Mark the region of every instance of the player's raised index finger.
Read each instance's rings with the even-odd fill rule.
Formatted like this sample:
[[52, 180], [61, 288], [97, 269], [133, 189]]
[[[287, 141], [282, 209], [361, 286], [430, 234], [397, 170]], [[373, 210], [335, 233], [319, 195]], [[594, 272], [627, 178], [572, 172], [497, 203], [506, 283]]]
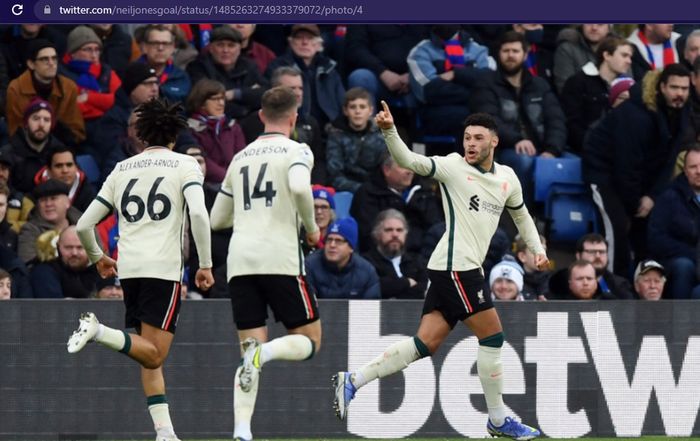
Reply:
[[388, 114], [390, 114], [390, 111], [387, 103], [385, 102], [387, 101], [382, 100], [381, 102], [383, 109], [383, 111], [387, 113]]

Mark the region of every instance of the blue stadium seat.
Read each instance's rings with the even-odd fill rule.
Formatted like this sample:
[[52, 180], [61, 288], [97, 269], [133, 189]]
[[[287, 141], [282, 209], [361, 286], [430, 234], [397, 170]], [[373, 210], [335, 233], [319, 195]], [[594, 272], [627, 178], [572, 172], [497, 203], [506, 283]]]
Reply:
[[346, 191], [341, 191], [335, 193], [334, 199], [336, 208], [335, 209], [336, 219], [344, 218], [350, 216], [350, 209], [352, 202], [353, 197], [353, 193]]
[[583, 186], [581, 166], [581, 159], [578, 157], [573, 157], [549, 158], [536, 157], [535, 161], [534, 176], [534, 198], [536, 202], [545, 202], [548, 196], [550, 186], [555, 183], [578, 184]]
[[549, 242], [564, 243], [574, 243], [583, 235], [593, 232], [599, 232], [598, 221], [598, 212], [591, 198], [587, 188], [584, 184], [551, 184], [545, 203], [545, 214], [547, 221], [546, 236]]
[[100, 171], [98, 166], [95, 160], [91, 155], [87, 154], [77, 155], [75, 159], [78, 166], [86, 175], [88, 182], [93, 183], [91, 184], [97, 183], [100, 179]]

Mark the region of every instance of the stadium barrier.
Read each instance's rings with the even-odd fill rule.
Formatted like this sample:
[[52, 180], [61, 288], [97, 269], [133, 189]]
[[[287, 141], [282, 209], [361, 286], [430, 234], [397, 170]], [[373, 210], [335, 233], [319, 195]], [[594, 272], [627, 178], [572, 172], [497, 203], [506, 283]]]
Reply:
[[[670, 436], [699, 436], [698, 414], [700, 396], [700, 302], [687, 301], [629, 302], [510, 302], [497, 304], [507, 337], [503, 352], [505, 402], [515, 415], [552, 437], [665, 435]], [[324, 332], [322, 349], [313, 359], [302, 363], [274, 362], [264, 366], [253, 427], [256, 438], [324, 438], [356, 436], [377, 438], [424, 437], [485, 437], [485, 404], [476, 371], [477, 340], [460, 324], [434, 357], [421, 360], [401, 373], [363, 387], [352, 404], [347, 422], [337, 422], [332, 409], [331, 375], [346, 366], [357, 367], [372, 358], [389, 344], [414, 333], [422, 310], [420, 301], [320, 301]], [[0, 302], [0, 439], [150, 439], [153, 433], [135, 364], [125, 356], [95, 345], [74, 356], [67, 353], [64, 345], [81, 311], [93, 310], [104, 323], [117, 327], [123, 323], [123, 305], [117, 301], [52, 301], [13, 300]], [[230, 438], [233, 429], [232, 384], [239, 353], [228, 300], [186, 301], [182, 307], [176, 339], [166, 366], [167, 395], [176, 429], [181, 438]], [[279, 335], [283, 330], [275, 324], [270, 335]]]

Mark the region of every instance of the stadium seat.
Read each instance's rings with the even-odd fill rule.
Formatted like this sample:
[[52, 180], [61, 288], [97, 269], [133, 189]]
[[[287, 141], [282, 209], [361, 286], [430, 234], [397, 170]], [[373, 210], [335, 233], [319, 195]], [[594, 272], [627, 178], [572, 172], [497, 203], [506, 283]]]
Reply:
[[549, 190], [551, 185], [556, 183], [573, 184], [583, 185], [581, 166], [581, 159], [578, 157], [573, 157], [549, 158], [536, 157], [535, 161], [534, 176], [534, 198], [536, 202], [545, 202], [548, 196]]
[[93, 184], [98, 182], [100, 178], [100, 171], [98, 166], [95, 160], [91, 155], [87, 154], [77, 155], [75, 159], [78, 166], [86, 175], [88, 182]]
[[555, 243], [574, 243], [582, 236], [588, 233], [599, 231], [597, 218], [598, 212], [591, 198], [587, 188], [584, 184], [551, 184], [545, 203], [545, 215], [547, 220], [546, 235], [548, 241]]
[[353, 193], [346, 191], [341, 191], [335, 193], [334, 199], [336, 208], [335, 209], [336, 219], [344, 218], [350, 216], [350, 209], [352, 202], [353, 197]]

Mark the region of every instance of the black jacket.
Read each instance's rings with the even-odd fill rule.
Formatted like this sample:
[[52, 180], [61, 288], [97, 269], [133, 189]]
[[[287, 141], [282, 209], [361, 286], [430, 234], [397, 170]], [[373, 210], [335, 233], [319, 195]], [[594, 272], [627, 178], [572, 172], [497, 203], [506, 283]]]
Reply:
[[589, 63], [566, 81], [560, 96], [562, 108], [565, 114], [568, 133], [568, 144], [572, 152], [578, 153], [582, 150], [585, 134], [592, 124], [603, 116], [610, 107], [608, 99], [608, 84], [599, 74], [593, 64]]
[[[381, 295], [383, 299], [395, 298], [400, 299], [420, 299], [424, 298], [428, 283], [428, 279], [426, 262], [417, 254], [407, 252], [402, 255], [401, 260], [400, 267], [403, 277], [398, 277], [391, 261], [382, 255], [376, 248], [372, 248], [369, 252], [363, 255], [375, 268], [380, 280], [380, 285]], [[410, 287], [409, 277], [417, 282], [416, 286]]]
[[442, 220], [442, 211], [438, 200], [431, 190], [420, 184], [418, 180], [414, 180], [413, 193], [407, 203], [402, 196], [389, 188], [380, 169], [372, 176], [371, 180], [361, 185], [354, 195], [350, 211], [351, 216], [355, 218], [358, 224], [359, 232], [359, 247], [361, 252], [368, 252], [373, 246], [371, 233], [375, 219], [381, 211], [391, 208], [401, 211], [407, 218], [409, 225], [409, 231], [406, 243], [406, 249], [415, 252], [420, 252], [423, 233], [433, 225]]
[[11, 186], [17, 190], [30, 195], [35, 186], [34, 182], [34, 178], [36, 174], [43, 166], [47, 164], [49, 153], [52, 149], [60, 146], [64, 146], [62, 142], [52, 135], [49, 135], [49, 139], [40, 153], [30, 147], [25, 136], [24, 128], [18, 128], [14, 135], [10, 138], [10, 142], [14, 163], [10, 178]]
[[[474, 112], [485, 112], [495, 116], [498, 124], [499, 148], [514, 148], [515, 144], [523, 139], [531, 139], [539, 154], [546, 151], [559, 156], [565, 148], [567, 139], [566, 120], [558, 100], [547, 80], [539, 77], [534, 77], [524, 68], [521, 87], [519, 92], [508, 82], [502, 71], [490, 72], [482, 77], [483, 84], [473, 89], [471, 107]], [[520, 128], [524, 124], [525, 134]]]

